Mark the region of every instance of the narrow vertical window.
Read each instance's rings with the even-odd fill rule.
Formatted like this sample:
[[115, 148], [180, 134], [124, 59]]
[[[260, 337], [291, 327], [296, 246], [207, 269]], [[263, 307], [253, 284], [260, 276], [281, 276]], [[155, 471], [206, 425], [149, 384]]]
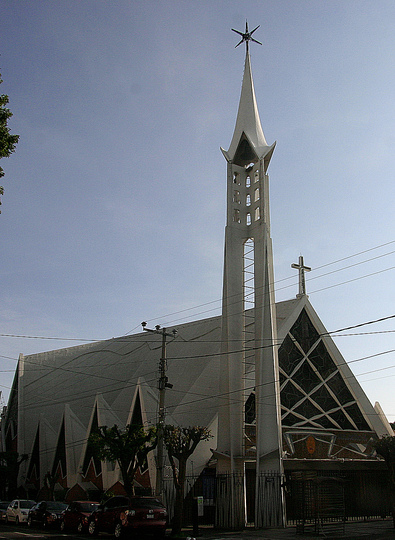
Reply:
[[240, 223], [240, 211], [237, 209], [235, 209], [233, 215], [233, 221], [237, 223]]
[[259, 170], [256, 170], [254, 173], [254, 182], [258, 182], [259, 180]]
[[260, 198], [260, 192], [259, 188], [256, 188], [254, 194], [254, 201], [257, 202]]
[[250, 206], [251, 204], [251, 198], [250, 194], [247, 194], [246, 197], [246, 206]]
[[246, 177], [246, 187], [250, 187], [251, 183], [251, 179], [249, 175]]
[[240, 191], [236, 190], [234, 190], [233, 198], [233, 202], [237, 204], [239, 204], [241, 203], [240, 196]]
[[260, 218], [260, 209], [261, 208], [257, 207], [255, 209], [255, 221], [258, 221]]
[[251, 225], [251, 214], [249, 213], [247, 213], [246, 218], [246, 224], [247, 226]]

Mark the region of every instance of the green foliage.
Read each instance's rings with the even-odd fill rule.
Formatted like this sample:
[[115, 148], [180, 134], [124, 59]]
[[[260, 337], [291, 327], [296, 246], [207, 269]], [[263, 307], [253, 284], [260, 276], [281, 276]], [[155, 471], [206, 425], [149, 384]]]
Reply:
[[390, 473], [391, 480], [395, 485], [395, 436], [385, 435], [376, 441], [375, 441], [373, 445], [378, 455], [384, 458]]
[[[12, 113], [6, 106], [9, 102], [8, 96], [2, 93], [0, 96], [0, 158], [8, 157], [14, 152], [19, 139], [19, 135], [11, 135], [8, 126], [8, 120], [12, 117]], [[4, 171], [2, 167], [0, 167], [0, 178], [4, 176]], [[0, 195], [2, 195], [4, 191], [3, 187], [0, 185]], [[3, 82], [0, 75], [0, 84]]]
[[157, 431], [155, 427], [145, 429], [140, 425], [129, 425], [124, 429], [120, 429], [116, 424], [110, 428], [106, 426], [99, 427], [97, 432], [90, 435], [89, 441], [92, 445], [93, 450], [99, 459], [103, 461], [108, 461], [113, 463], [117, 462], [120, 468], [125, 489], [129, 495], [133, 495], [134, 491], [133, 486], [134, 477], [139, 466], [143, 465], [146, 460], [148, 453], [156, 447], [157, 441]]
[[169, 425], [166, 424], [164, 432], [164, 441], [169, 457], [170, 463], [173, 464], [174, 458], [180, 461], [188, 459], [195, 450], [199, 442], [203, 440], [208, 440], [212, 437], [208, 428], [199, 426], [189, 427], [181, 427]]

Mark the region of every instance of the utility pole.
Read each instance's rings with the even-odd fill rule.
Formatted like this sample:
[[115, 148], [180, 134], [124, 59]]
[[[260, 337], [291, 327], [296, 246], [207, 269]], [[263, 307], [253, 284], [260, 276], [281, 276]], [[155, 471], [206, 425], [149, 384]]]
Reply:
[[154, 330], [146, 327], [147, 323], [142, 321], [143, 330], [153, 333], [162, 334], [162, 340], [161, 357], [159, 363], [159, 378], [158, 382], [159, 398], [158, 427], [157, 461], [157, 471], [155, 493], [158, 496], [162, 495], [163, 489], [163, 468], [164, 446], [165, 407], [165, 392], [166, 388], [171, 388], [174, 386], [168, 382], [168, 378], [166, 375], [167, 368], [166, 355], [166, 337], [175, 337], [178, 331], [173, 328], [172, 333], [167, 333], [165, 328], [161, 328], [160, 325], [156, 325]]

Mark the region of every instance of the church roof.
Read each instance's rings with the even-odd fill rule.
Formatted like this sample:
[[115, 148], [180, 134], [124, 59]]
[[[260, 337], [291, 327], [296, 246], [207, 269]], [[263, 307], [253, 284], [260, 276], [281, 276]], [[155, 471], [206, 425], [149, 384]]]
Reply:
[[[148, 423], [156, 423], [158, 364], [161, 354], [161, 334], [153, 334], [145, 332], [79, 346], [20, 357], [23, 364], [23, 377], [19, 377], [18, 402], [24, 413], [21, 419], [25, 442], [24, 452], [30, 452], [37, 429], [39, 414], [57, 431], [67, 403], [83, 426], [88, 427], [98, 394], [102, 395], [115, 417], [124, 425], [130, 417], [130, 411], [136, 387], [140, 385], [144, 390], [145, 418]], [[219, 403], [219, 369], [221, 350], [221, 316], [177, 325], [177, 337], [168, 343], [167, 350], [168, 378], [173, 388], [166, 391], [166, 409], [173, 422], [182, 425], [211, 425], [217, 414]], [[276, 303], [279, 342], [283, 340], [296, 320], [302, 309], [307, 307], [310, 315], [320, 330], [325, 330], [307, 299], [304, 297]], [[331, 343], [333, 354], [337, 363], [341, 363], [349, 382], [352, 375], [330, 337], [326, 337]], [[369, 415], [372, 419], [373, 410], [362, 390], [353, 377], [352, 384], [359, 389], [360, 397], [365, 407], [369, 406]]]

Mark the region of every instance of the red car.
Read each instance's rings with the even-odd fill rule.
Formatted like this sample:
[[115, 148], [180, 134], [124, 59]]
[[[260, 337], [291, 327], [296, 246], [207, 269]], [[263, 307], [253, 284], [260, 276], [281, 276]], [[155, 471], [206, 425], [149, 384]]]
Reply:
[[158, 539], [164, 538], [167, 524], [167, 512], [165, 507], [159, 499], [152, 497], [134, 497], [130, 498], [122, 496], [116, 496], [111, 498], [104, 504], [100, 505], [90, 516], [88, 521], [88, 532], [90, 536], [96, 536], [100, 531], [113, 533], [116, 538], [120, 538], [126, 534], [130, 535], [137, 532], [141, 535], [145, 533], [154, 535]]
[[74, 501], [67, 507], [62, 516], [60, 527], [62, 531], [69, 530], [77, 530], [78, 532], [82, 532], [87, 529], [88, 525], [88, 520], [91, 513], [97, 509], [99, 505], [97, 502], [89, 501]]

